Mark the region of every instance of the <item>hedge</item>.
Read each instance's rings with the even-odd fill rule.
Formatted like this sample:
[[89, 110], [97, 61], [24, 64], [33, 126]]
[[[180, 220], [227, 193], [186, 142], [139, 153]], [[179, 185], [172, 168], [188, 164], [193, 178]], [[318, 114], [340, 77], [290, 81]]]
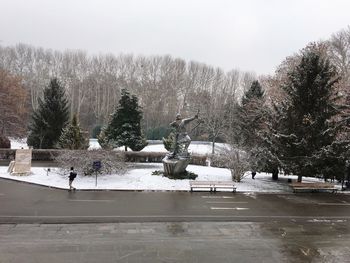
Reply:
[[[128, 162], [153, 163], [161, 163], [163, 158], [165, 157], [166, 153], [162, 152], [135, 152], [130, 151], [126, 152], [123, 152], [125, 156], [125, 160]], [[66, 150], [48, 149], [32, 149], [32, 161], [54, 161], [54, 159], [60, 152]], [[0, 148], [0, 160], [10, 161], [15, 159], [15, 155], [16, 149], [8, 149]], [[191, 159], [190, 164], [206, 166], [206, 156], [200, 155], [192, 155]]]

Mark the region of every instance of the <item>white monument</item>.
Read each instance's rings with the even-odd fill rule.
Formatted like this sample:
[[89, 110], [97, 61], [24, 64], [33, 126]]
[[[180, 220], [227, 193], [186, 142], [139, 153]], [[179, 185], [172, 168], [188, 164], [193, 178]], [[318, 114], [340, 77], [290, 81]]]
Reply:
[[15, 161], [13, 161], [10, 163], [8, 171], [12, 174], [19, 175], [26, 175], [30, 173], [31, 171], [32, 150], [33, 149], [18, 149], [17, 151], [16, 149]]

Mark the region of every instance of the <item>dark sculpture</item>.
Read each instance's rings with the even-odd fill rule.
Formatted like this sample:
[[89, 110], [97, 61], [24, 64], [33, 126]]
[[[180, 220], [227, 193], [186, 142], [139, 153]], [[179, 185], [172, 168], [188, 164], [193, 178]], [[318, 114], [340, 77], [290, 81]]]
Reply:
[[168, 155], [170, 159], [171, 158], [174, 158], [179, 156], [184, 157], [188, 156], [188, 148], [191, 142], [191, 138], [190, 138], [186, 129], [186, 125], [192, 121], [196, 119], [198, 119], [198, 111], [197, 114], [194, 116], [190, 118], [183, 119], [180, 114], [177, 114], [175, 121], [174, 121], [169, 125], [175, 129], [175, 134], [174, 151]]

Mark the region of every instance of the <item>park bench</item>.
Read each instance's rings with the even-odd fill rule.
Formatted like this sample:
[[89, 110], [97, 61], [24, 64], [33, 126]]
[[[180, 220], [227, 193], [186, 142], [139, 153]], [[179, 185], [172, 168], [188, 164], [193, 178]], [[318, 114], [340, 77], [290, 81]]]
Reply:
[[190, 186], [191, 192], [195, 190], [193, 189], [209, 189], [210, 192], [215, 192], [219, 189], [232, 189], [232, 192], [236, 192], [236, 187], [234, 183], [235, 182], [229, 181], [190, 181]]
[[296, 182], [291, 184], [294, 193], [299, 192], [322, 192], [331, 191], [332, 193], [336, 193], [338, 189], [336, 188], [334, 184], [326, 183], [306, 183]]

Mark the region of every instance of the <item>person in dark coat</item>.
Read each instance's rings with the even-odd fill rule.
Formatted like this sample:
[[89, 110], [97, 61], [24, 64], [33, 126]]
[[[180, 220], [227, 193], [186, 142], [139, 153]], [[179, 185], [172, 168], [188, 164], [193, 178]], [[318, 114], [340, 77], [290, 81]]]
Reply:
[[71, 167], [69, 177], [69, 191], [77, 189], [73, 187], [72, 184], [77, 175], [76, 171], [75, 173], [74, 171], [74, 167]]
[[252, 173], [252, 179], [255, 179], [256, 172], [254, 171], [252, 171], [251, 175]]

